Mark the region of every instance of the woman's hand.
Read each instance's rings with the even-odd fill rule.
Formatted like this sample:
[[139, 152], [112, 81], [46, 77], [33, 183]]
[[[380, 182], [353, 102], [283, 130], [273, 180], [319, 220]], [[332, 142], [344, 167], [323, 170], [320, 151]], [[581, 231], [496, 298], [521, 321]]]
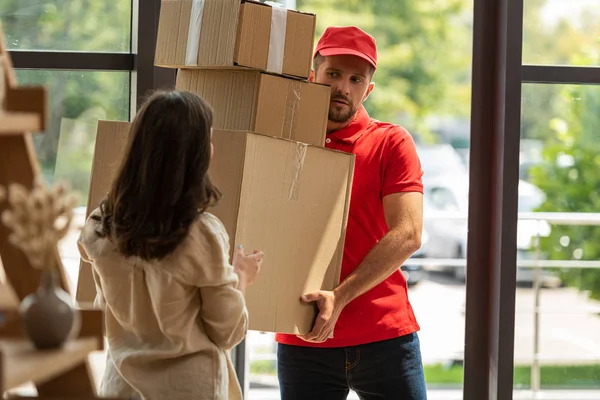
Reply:
[[255, 282], [258, 276], [262, 262], [264, 258], [264, 253], [259, 250], [254, 250], [252, 254], [245, 254], [242, 246], [240, 243], [235, 250], [233, 260], [233, 267], [240, 280], [240, 288], [243, 292], [245, 288]]

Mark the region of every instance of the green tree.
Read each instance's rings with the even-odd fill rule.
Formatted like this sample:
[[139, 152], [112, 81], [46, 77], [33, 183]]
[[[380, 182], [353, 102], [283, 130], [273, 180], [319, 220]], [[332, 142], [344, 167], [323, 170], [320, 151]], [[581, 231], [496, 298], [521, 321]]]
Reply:
[[[542, 12], [548, 1], [544, 0], [526, 0], [524, 4], [523, 47], [523, 63], [538, 65], [597, 65], [600, 61], [600, 44], [597, 39], [600, 33], [599, 13], [588, 9], [576, 18], [566, 17], [558, 21], [552, 21], [542, 18]], [[548, 127], [548, 122], [555, 117], [563, 118], [570, 109], [562, 107], [560, 99], [563, 94], [562, 88], [558, 85], [524, 85], [523, 92], [522, 136], [526, 139], [552, 140], [552, 130]], [[527, 110], [536, 110], [528, 113]]]
[[[544, 143], [543, 162], [531, 169], [530, 180], [546, 193], [546, 201], [538, 211], [557, 212], [598, 212], [600, 204], [600, 146], [597, 137], [600, 126], [600, 87], [576, 85], [550, 85], [530, 84], [523, 87], [522, 137], [530, 139], [539, 139]], [[524, 42], [523, 54], [524, 62], [536, 64], [597, 65], [600, 60], [600, 46], [596, 40], [600, 30], [600, 14], [591, 10], [583, 13], [577, 18], [565, 17], [551, 25], [541, 20], [540, 11], [547, 0], [529, 0], [525, 5]], [[542, 239], [542, 248], [551, 260], [600, 260], [600, 228], [591, 226], [572, 226], [554, 225], [550, 236]], [[600, 300], [600, 270], [590, 269], [566, 269], [561, 273], [566, 283], [590, 291], [592, 297]]]
[[426, 2], [415, 0], [298, 0], [297, 9], [317, 14], [317, 38], [321, 35], [326, 27], [334, 25], [357, 25], [371, 34], [377, 39], [379, 56], [378, 69], [374, 79], [376, 88], [365, 106], [374, 118], [404, 124], [413, 132], [427, 133], [427, 117], [449, 115], [468, 118], [470, 101], [471, 15], [471, 2], [467, 0], [441, 0], [434, 2]]
[[[587, 86], [567, 86], [562, 88], [561, 97], [557, 99], [557, 104], [567, 111], [563, 118], [554, 118], [549, 121], [549, 127], [554, 136], [547, 141], [544, 153], [544, 164], [532, 168], [532, 181], [546, 193], [547, 201], [540, 207], [540, 211], [555, 212], [597, 212], [600, 208], [600, 142], [596, 139], [600, 128], [600, 87]], [[565, 260], [600, 260], [600, 227], [584, 226], [554, 225], [550, 236], [542, 240], [542, 246], [551, 259]], [[600, 299], [600, 270], [592, 269], [566, 269], [562, 274], [566, 282], [583, 290], [589, 290], [593, 298]], [[566, 163], [560, 162], [566, 159]]]
[[[129, 72], [19, 70], [16, 77], [21, 85], [43, 85], [47, 87], [49, 96], [49, 123], [47, 131], [42, 135], [34, 135], [36, 152], [44, 175], [49, 181], [55, 178], [67, 178], [79, 194], [82, 206], [86, 203], [91, 166], [93, 145], [95, 140], [95, 123], [98, 118], [124, 120], [129, 118]], [[130, 52], [130, 34], [131, 2], [127, 0], [118, 0], [110, 2], [79, 0], [59, 0], [51, 2], [41, 2], [37, 0], [0, 0], [0, 19], [8, 48], [12, 50], [23, 50]], [[64, 144], [75, 138], [76, 147]], [[70, 167], [57, 169], [57, 163]]]

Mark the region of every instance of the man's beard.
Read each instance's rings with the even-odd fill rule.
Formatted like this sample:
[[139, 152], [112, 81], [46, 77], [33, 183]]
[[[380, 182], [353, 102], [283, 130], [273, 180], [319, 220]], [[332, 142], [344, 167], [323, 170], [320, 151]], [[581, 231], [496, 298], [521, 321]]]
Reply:
[[[330, 107], [329, 111], [328, 120], [337, 123], [344, 123], [351, 119], [356, 113], [358, 109], [354, 107], [352, 101], [345, 97], [341, 95], [336, 96], [331, 98], [332, 103]], [[338, 109], [333, 103], [337, 99], [344, 100], [347, 104], [347, 110], [342, 110]]]

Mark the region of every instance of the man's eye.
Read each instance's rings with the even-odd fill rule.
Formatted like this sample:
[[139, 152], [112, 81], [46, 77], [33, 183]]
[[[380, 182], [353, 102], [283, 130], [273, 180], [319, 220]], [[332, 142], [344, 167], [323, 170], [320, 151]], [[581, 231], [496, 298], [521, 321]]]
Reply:
[[363, 82], [364, 81], [360, 78], [355, 78], [357, 77], [353, 78], [352, 79], [354, 83], [358, 83], [359, 84]]

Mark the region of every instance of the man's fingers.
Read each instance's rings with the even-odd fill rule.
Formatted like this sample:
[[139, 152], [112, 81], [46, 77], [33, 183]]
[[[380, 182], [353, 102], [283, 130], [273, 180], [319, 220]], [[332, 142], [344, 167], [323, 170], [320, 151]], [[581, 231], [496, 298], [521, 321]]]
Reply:
[[302, 301], [308, 303], [318, 301], [320, 298], [320, 294], [318, 293], [311, 293], [309, 294], [303, 295], [301, 298]]
[[323, 331], [325, 327], [325, 322], [322, 318], [317, 318], [316, 322], [312, 330], [312, 331], [307, 334], [302, 336], [303, 340], [311, 342], [314, 341], [321, 336]]
[[332, 337], [333, 330], [331, 329], [327, 329], [322, 332], [322, 333], [317, 339], [318, 342], [324, 342], [330, 338]]

